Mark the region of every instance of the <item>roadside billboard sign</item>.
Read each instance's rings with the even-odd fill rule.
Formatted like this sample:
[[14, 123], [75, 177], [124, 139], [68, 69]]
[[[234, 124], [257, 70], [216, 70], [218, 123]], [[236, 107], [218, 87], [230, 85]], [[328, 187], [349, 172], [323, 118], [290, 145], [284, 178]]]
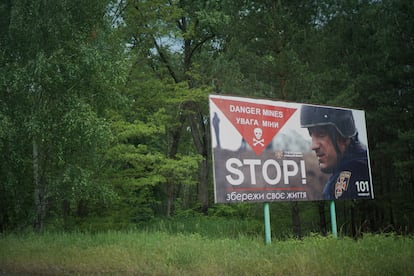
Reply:
[[209, 100], [214, 176], [215, 203], [295, 201], [350, 199], [374, 199], [369, 159], [367, 137], [364, 111], [359, 110], [285, 102], [218, 95], [210, 95]]

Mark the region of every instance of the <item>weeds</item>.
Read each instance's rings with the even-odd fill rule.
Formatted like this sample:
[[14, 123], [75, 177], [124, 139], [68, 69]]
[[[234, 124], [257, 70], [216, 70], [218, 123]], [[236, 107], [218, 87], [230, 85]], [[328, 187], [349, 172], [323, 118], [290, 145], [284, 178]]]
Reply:
[[272, 244], [266, 246], [261, 238], [240, 235], [236, 238], [223, 236], [214, 238], [196, 233], [168, 233], [164, 231], [110, 231], [103, 233], [49, 233], [39, 234], [27, 233], [19, 235], [4, 235], [0, 237], [0, 273], [69, 274], [98, 274], [105, 273], [128, 274], [169, 275], [189, 274], [194, 275], [411, 275], [414, 271], [414, 239], [393, 235], [366, 235], [358, 241], [348, 238], [335, 239], [331, 237], [324, 237], [314, 234], [301, 240], [291, 239], [280, 241], [274, 240]]

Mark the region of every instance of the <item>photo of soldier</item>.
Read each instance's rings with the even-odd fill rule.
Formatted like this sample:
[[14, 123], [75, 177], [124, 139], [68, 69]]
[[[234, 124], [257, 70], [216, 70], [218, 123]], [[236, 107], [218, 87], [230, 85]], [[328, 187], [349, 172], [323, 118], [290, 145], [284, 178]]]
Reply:
[[302, 128], [307, 128], [311, 137], [311, 148], [315, 153], [318, 161], [320, 170], [326, 174], [331, 174], [323, 189], [323, 200], [344, 199], [372, 198], [371, 183], [367, 147], [361, 143], [358, 138], [358, 131], [356, 127], [353, 115], [351, 110], [309, 105], [302, 105], [300, 116], [300, 124]]

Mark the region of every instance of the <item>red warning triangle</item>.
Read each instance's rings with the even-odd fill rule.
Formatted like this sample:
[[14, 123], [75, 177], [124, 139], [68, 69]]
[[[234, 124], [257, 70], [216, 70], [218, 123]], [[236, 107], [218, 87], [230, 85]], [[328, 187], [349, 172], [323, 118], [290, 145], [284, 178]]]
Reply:
[[215, 98], [211, 97], [211, 99], [233, 125], [257, 155], [260, 155], [274, 137], [291, 117], [296, 110], [296, 108], [287, 108], [287, 107], [253, 103], [222, 98]]

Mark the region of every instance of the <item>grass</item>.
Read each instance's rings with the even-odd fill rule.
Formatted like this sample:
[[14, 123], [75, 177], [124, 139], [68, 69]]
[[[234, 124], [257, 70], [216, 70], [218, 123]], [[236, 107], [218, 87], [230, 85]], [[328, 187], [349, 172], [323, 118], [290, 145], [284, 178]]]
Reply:
[[265, 245], [262, 238], [243, 237], [233, 238], [213, 238], [195, 234], [173, 234], [165, 232], [131, 231], [109, 231], [104, 233], [74, 233], [12, 234], [0, 236], [0, 274], [40, 274], [44, 275], [79, 274], [170, 275], [412, 275], [414, 271], [414, 239], [393, 235], [365, 235], [363, 239], [357, 241], [347, 238], [337, 239], [315, 235], [300, 240], [292, 239], [281, 241], [273, 240], [272, 244]]

